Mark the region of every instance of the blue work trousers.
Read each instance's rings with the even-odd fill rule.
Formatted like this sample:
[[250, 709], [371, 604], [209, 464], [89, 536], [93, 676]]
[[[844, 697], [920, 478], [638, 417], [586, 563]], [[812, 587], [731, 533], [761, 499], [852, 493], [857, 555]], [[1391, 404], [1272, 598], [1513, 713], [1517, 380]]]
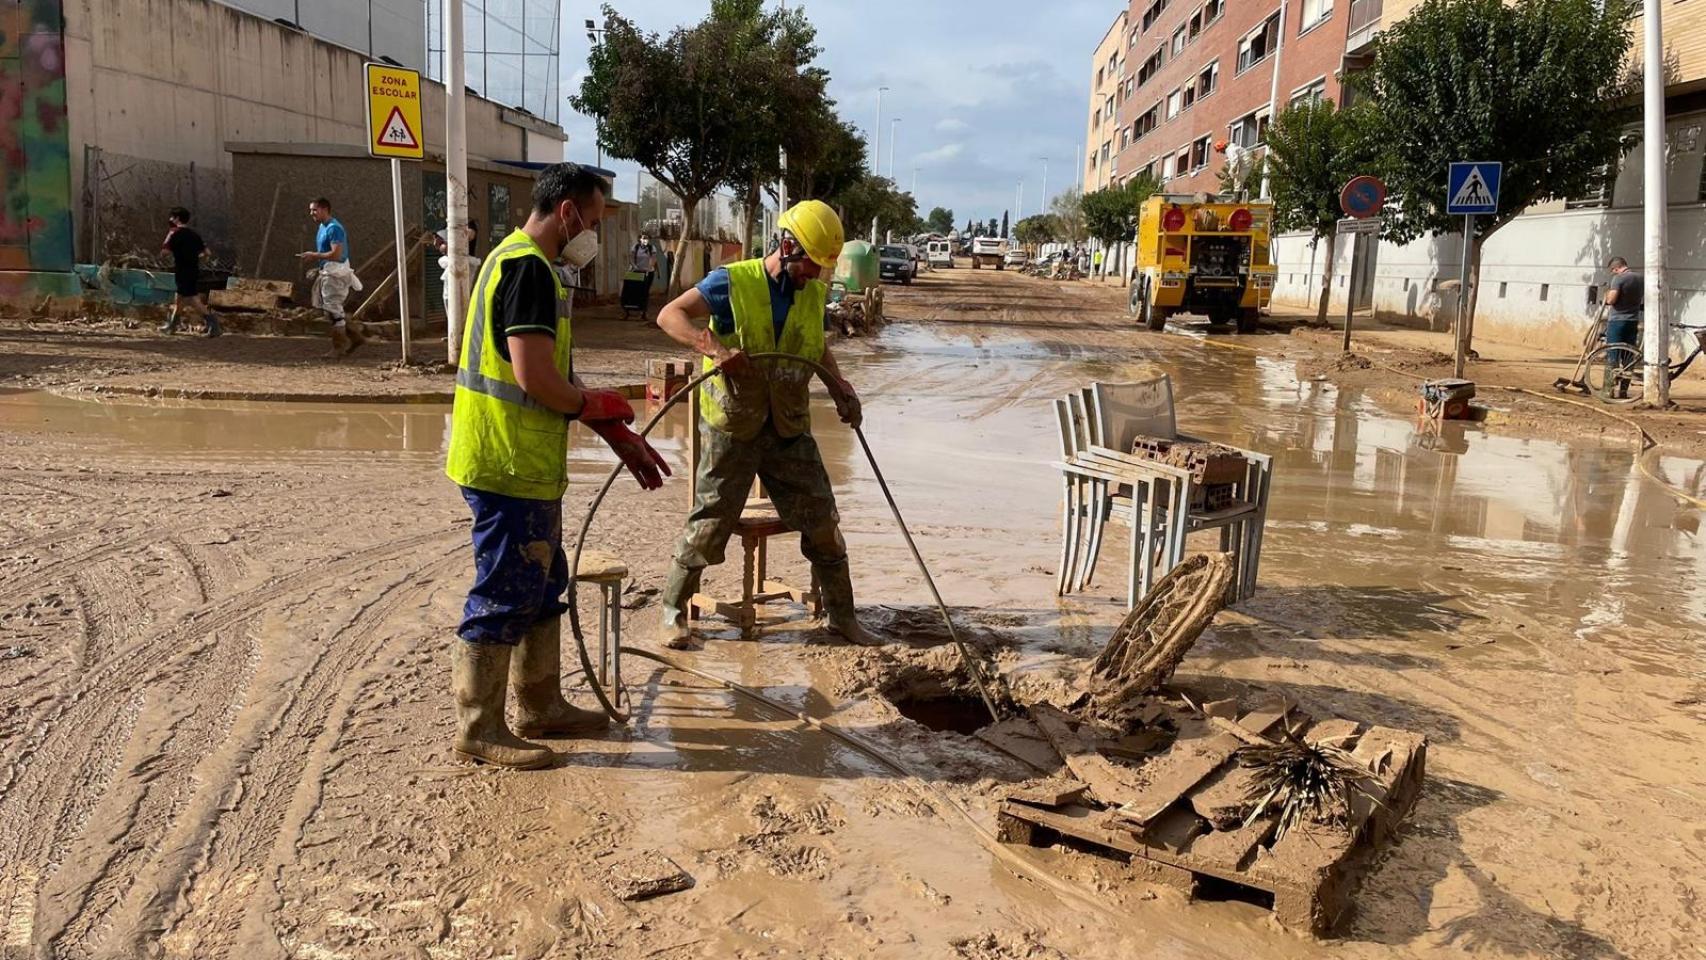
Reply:
[[567, 560], [562, 545], [562, 503], [513, 497], [461, 487], [462, 494], [473, 514], [472, 537], [476, 576], [467, 598], [458, 634], [466, 642], [511, 645], [519, 643], [534, 624], [563, 615], [568, 610], [563, 598], [569, 582]]

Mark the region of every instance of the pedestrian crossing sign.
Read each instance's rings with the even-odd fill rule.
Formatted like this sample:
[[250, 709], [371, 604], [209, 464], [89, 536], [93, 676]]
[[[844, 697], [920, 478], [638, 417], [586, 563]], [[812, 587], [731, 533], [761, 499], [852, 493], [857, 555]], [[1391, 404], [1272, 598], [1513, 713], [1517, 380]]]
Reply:
[[368, 147], [370, 154], [376, 157], [418, 160], [424, 158], [420, 74], [416, 71], [384, 64], [368, 63], [366, 67], [369, 106], [368, 115]]
[[1499, 190], [1502, 177], [1502, 162], [1454, 162], [1449, 165], [1447, 204], [1446, 211], [1448, 215], [1491, 214], [1497, 212]]

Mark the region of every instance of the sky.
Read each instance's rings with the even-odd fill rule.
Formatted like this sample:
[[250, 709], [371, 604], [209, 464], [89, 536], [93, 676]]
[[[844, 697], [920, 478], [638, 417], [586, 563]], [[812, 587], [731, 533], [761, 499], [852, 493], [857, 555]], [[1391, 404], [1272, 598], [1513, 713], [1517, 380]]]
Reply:
[[[831, 73], [829, 92], [842, 116], [857, 125], [874, 145], [879, 87], [883, 86], [880, 173], [889, 174], [893, 118], [893, 175], [901, 190], [911, 189], [916, 168], [916, 201], [921, 216], [937, 205], [953, 209], [957, 223], [1000, 217], [1019, 200], [1026, 215], [1038, 213], [1045, 184], [1050, 197], [1079, 182], [1074, 158], [1084, 146], [1093, 51], [1125, 3], [1109, 0], [809, 0], [802, 5], [818, 29], [819, 63]], [[613, 0], [613, 6], [643, 29], [661, 32], [701, 20], [709, 11], [709, 0]], [[579, 89], [589, 48], [583, 22], [601, 17], [595, 4], [579, 0], [563, 5], [562, 69], [565, 95]], [[561, 123], [569, 136], [568, 159], [584, 162], [598, 160], [594, 124], [564, 103]], [[617, 171], [617, 198], [634, 197], [635, 164], [605, 158], [603, 167]]]

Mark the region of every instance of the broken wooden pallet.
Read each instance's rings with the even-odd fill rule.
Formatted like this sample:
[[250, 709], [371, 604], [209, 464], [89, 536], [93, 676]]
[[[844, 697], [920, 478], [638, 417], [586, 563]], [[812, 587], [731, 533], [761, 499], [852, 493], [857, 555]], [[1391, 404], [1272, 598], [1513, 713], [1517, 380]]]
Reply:
[[[1136, 763], [1119, 762], [1099, 752], [1118, 741], [1097, 724], [1083, 724], [1056, 708], [1033, 708], [1033, 715], [1061, 752], [1076, 781], [1055, 781], [1010, 792], [998, 808], [999, 835], [1006, 842], [1048, 845], [1067, 836], [1126, 855], [1150, 877], [1194, 895], [1205, 880], [1244, 889], [1251, 900], [1271, 907], [1281, 923], [1318, 934], [1326, 933], [1344, 916], [1363, 865], [1413, 805], [1425, 770], [1426, 739], [1413, 733], [1331, 717], [1313, 725], [1287, 703], [1269, 703], [1238, 715], [1236, 725], [1178, 707], [1167, 719], [1178, 731], [1171, 745]], [[1275, 730], [1282, 722], [1311, 742], [1331, 742], [1370, 767], [1369, 797], [1357, 796], [1344, 823], [1305, 823], [1275, 841], [1276, 823], [1272, 814], [1248, 823], [1250, 774], [1235, 759], [1239, 744]]]

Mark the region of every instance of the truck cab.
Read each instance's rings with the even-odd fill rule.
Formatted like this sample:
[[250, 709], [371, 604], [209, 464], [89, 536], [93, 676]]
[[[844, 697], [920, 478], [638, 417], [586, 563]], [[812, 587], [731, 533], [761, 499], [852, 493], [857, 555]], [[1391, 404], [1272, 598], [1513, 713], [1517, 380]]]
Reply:
[[1241, 199], [1235, 196], [1199, 194], [1154, 194], [1140, 205], [1133, 275], [1128, 298], [1129, 309], [1149, 329], [1159, 331], [1175, 313], [1194, 313], [1207, 317], [1213, 326], [1235, 324], [1241, 334], [1255, 331], [1261, 308], [1270, 302], [1276, 274], [1271, 252], [1272, 201]]

